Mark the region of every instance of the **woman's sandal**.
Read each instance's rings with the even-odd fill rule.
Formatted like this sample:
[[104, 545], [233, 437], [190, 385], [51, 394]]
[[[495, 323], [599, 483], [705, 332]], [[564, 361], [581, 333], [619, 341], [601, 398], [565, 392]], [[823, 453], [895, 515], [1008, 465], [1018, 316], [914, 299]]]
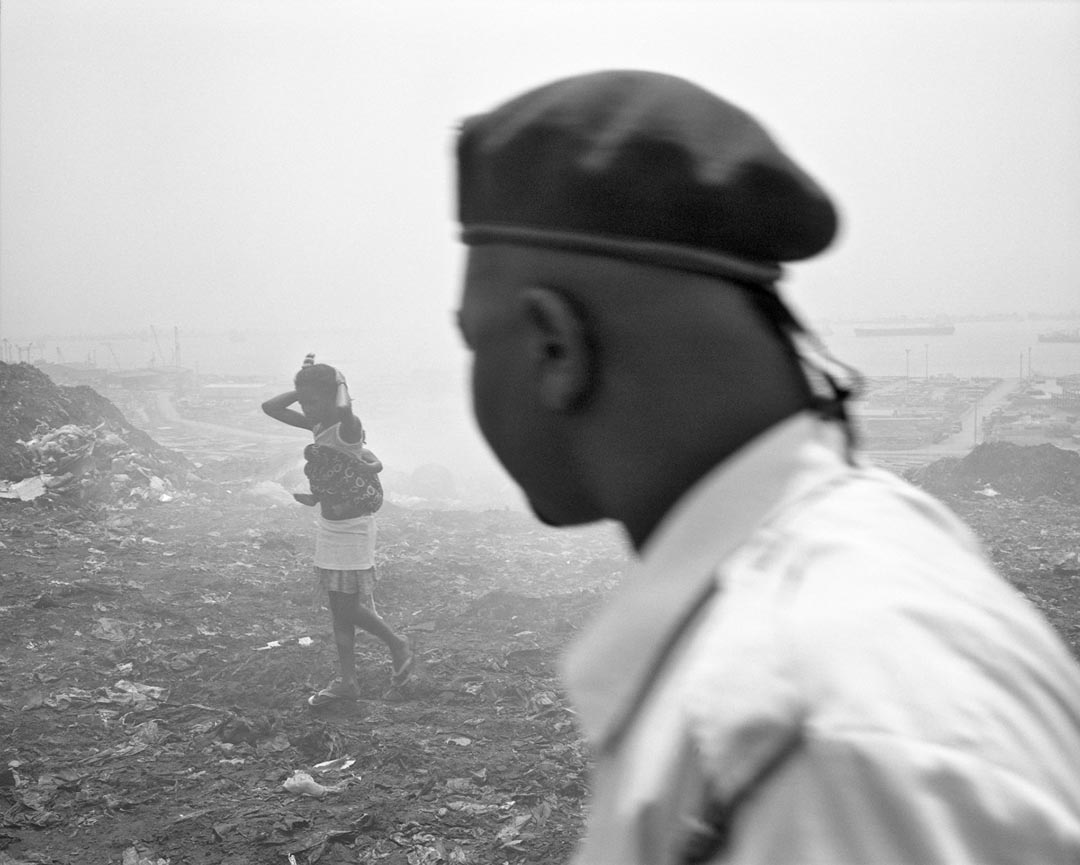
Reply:
[[322, 689], [309, 697], [307, 701], [309, 706], [314, 707], [319, 707], [342, 701], [356, 701], [359, 697], [359, 693], [346, 690], [340, 687], [340, 683], [335, 683], [326, 688]]
[[416, 658], [411, 638], [406, 638], [405, 657], [401, 664], [392, 668], [391, 685], [394, 687], [398, 687], [406, 682], [414, 669]]

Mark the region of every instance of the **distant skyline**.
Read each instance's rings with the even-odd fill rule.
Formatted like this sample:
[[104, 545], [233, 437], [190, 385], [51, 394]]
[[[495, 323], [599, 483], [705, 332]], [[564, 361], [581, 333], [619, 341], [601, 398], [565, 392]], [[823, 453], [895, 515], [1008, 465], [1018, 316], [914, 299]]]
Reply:
[[451, 325], [462, 261], [454, 218], [452, 140], [459, 119], [552, 78], [603, 67], [651, 68], [686, 76], [751, 110], [837, 199], [843, 215], [842, 237], [824, 257], [790, 268], [783, 291], [810, 319], [1073, 310], [1080, 301], [1080, 3], [994, 0], [925, 2], [696, 2], [692, 0], [460, 0], [456, 2], [285, 2], [281, 0], [53, 0], [6, 0], [0, 8], [0, 338], [161, 328], [320, 332], [356, 326], [357, 337], [400, 352], [403, 362], [460, 363], [463, 354]]

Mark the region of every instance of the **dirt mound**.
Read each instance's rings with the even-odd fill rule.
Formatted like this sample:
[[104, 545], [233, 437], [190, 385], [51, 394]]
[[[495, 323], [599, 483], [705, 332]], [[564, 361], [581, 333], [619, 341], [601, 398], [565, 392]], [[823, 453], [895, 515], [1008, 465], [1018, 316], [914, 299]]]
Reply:
[[185, 456], [155, 442], [150, 436], [130, 424], [114, 404], [88, 386], [59, 386], [33, 365], [0, 363], [0, 402], [5, 408], [0, 414], [0, 480], [17, 481], [45, 474], [57, 481], [53, 489], [64, 487], [84, 497], [89, 490], [116, 492], [145, 487], [159, 493], [166, 485], [181, 487], [193, 479], [191, 462]]
[[907, 473], [908, 479], [938, 495], [986, 490], [987, 486], [999, 494], [1018, 499], [1031, 500], [1044, 496], [1069, 504], [1080, 504], [1080, 454], [1048, 444], [1022, 446], [1007, 442], [989, 442], [977, 446], [964, 458], [945, 458]]

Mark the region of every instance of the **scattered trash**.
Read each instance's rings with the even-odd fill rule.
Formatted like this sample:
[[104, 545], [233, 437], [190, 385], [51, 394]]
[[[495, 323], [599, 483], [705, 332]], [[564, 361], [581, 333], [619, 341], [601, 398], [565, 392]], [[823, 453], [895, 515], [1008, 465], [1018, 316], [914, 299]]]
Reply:
[[[562, 636], [556, 624], [596, 603], [592, 594], [565, 595], [566, 585], [592, 590], [605, 578], [621, 537], [585, 548], [539, 531], [519, 512], [411, 514], [389, 506], [380, 551], [388, 581], [378, 588], [406, 634], [431, 633], [422, 653], [426, 668], [391, 702], [378, 699], [389, 670], [382, 646], [357, 643], [358, 669], [366, 697], [354, 719], [310, 716], [303, 701], [313, 682], [326, 682], [335, 653], [323, 617], [310, 615], [310, 513], [247, 498], [241, 492], [259, 479], [266, 462], [266, 445], [243, 437], [221, 445], [222, 461], [209, 469], [231, 478], [232, 502], [217, 488], [191, 508], [186, 490], [171, 506], [141, 507], [179, 485], [175, 475], [151, 466], [103, 462], [107, 426], [94, 435], [94, 448], [49, 477], [66, 478], [31, 502], [0, 498], [0, 572], [0, 656], [13, 687], [0, 694], [0, 726], [10, 731], [0, 771], [0, 851], [33, 862], [26, 838], [57, 861], [107, 860], [120, 865], [160, 865], [161, 861], [270, 862], [386, 861], [448, 865], [521, 858], [556, 862], [579, 827], [585, 762], [575, 732], [556, 729], [557, 715], [534, 717], [555, 689], [550, 660]], [[557, 797], [552, 831], [541, 836], [535, 812], [520, 850], [495, 851], [495, 833], [549, 794]], [[9, 426], [12, 415], [0, 409], [0, 437], [12, 428], [10, 451], [27, 456], [35, 428]], [[488, 665], [517, 650], [547, 651], [526, 674]], [[125, 405], [156, 407], [158, 394], [124, 393]], [[448, 681], [471, 675], [484, 690], [470, 696]], [[141, 454], [145, 447], [135, 436], [119, 430], [117, 436]], [[71, 415], [75, 425], [92, 432], [100, 421]], [[67, 424], [41, 411], [51, 431]], [[257, 403], [243, 422], [260, 425]], [[162, 831], [146, 834], [148, 813]], [[136, 485], [146, 490], [147, 498], [125, 492]], [[207, 424], [221, 424], [221, 414], [207, 414]], [[436, 591], [425, 575], [440, 573]], [[234, 459], [247, 444], [248, 461]], [[188, 435], [177, 425], [172, 441]]]
[[123, 642], [130, 639], [131, 633], [125, 630], [125, 623], [118, 620], [107, 618], [99, 618], [91, 631], [91, 635], [99, 639], [115, 642]]
[[279, 753], [288, 750], [291, 746], [289, 738], [283, 733], [279, 733], [269, 739], [259, 742], [256, 746], [256, 750], [258, 754]]
[[460, 865], [465, 865], [469, 860], [462, 847], [456, 846], [448, 850], [442, 839], [435, 839], [435, 843], [431, 845], [427, 844], [415, 846], [407, 853], [406, 860], [409, 865]]
[[512, 817], [510, 822], [497, 833], [496, 838], [502, 848], [512, 847], [516, 847], [521, 844], [523, 840], [520, 836], [523, 828], [529, 821], [533, 819], [533, 815], [531, 814], [520, 814]]
[[[339, 829], [325, 829], [315, 828], [293, 837], [268, 839], [265, 843], [282, 844], [281, 852], [291, 862], [302, 862], [306, 865], [319, 861], [330, 845], [336, 843], [346, 844], [354, 840], [359, 832], [357, 828]], [[300, 860], [295, 857], [299, 854], [304, 854]], [[351, 856], [350, 861], [355, 861]]]
[[43, 706], [62, 711], [72, 707], [113, 705], [124, 707], [136, 712], [152, 710], [157, 704], [163, 700], [166, 692], [164, 688], [120, 680], [111, 687], [98, 688], [92, 691], [78, 688], [72, 688], [47, 698], [39, 694], [33, 694], [23, 707], [23, 711], [33, 710]]
[[144, 744], [154, 744], [160, 742], [166, 737], [167, 733], [160, 728], [158, 720], [148, 720], [136, 726], [132, 736], [132, 742]]
[[308, 772], [298, 770], [283, 783], [284, 789], [290, 792], [308, 796], [320, 799], [331, 793], [341, 792], [347, 785], [345, 781], [335, 785], [325, 786], [315, 781]]
[[[1, 571], [0, 653], [12, 688], [0, 695], [0, 726], [10, 731], [0, 765], [0, 865], [41, 858], [8, 838], [22, 834], [57, 861], [97, 860], [142, 865], [169, 859], [225, 863], [377, 861], [432, 865], [497, 861], [561, 861], [581, 827], [588, 763], [576, 724], [555, 679], [553, 658], [567, 637], [583, 623], [626, 565], [622, 536], [546, 532], [520, 512], [408, 512], [390, 507], [380, 528], [380, 595], [406, 634], [428, 634], [418, 690], [392, 705], [373, 696], [362, 703], [363, 718], [311, 717], [303, 703], [310, 686], [330, 675], [335, 653], [327, 632], [316, 628], [308, 608], [310, 557], [307, 511], [247, 499], [195, 508], [183, 504], [136, 509], [142, 498], [124, 495], [118, 510], [48, 508], [60, 493], [42, 484], [44, 496], [30, 503], [0, 498]], [[962, 505], [995, 518], [988, 536], [1006, 568], [1044, 595], [1072, 640], [1076, 606], [1068, 592], [1080, 579], [1050, 572], [1075, 568], [1080, 536], [1061, 532], [1056, 502], [1021, 509], [1009, 489], [989, 474], [976, 476], [963, 488]], [[376, 694], [390, 670], [381, 644], [357, 644], [364, 693]], [[262, 458], [255, 447], [233, 485], [238, 494], [258, 479]], [[153, 498], [169, 474], [131, 470], [123, 484], [139, 482]], [[311, 779], [297, 791], [282, 786], [296, 767]], [[161, 825], [159, 834], [145, 832], [150, 812]], [[972, 495], [989, 484], [1001, 496]], [[154, 804], [132, 806], [135, 795]], [[88, 458], [97, 467], [98, 444]], [[261, 423], [254, 405], [250, 424]]]
[[350, 767], [356, 763], [355, 759], [349, 756], [345, 756], [340, 758], [323, 762], [315, 765], [313, 769], [318, 772], [323, 773], [334, 771], [342, 771]]
[[452, 800], [445, 803], [445, 808], [449, 811], [466, 814], [470, 816], [480, 816], [495, 813], [502, 809], [498, 804], [488, 804], [464, 800]]
[[961, 493], [967, 492], [992, 497], [985, 490], [989, 488], [997, 495], [1032, 501], [1044, 496], [1052, 500], [1068, 504], [1080, 504], [1080, 453], [1047, 443], [1033, 446], [1024, 446], [1006, 442], [987, 442], [977, 446], [964, 458], [947, 457], [904, 473], [908, 479], [936, 494]]
[[34, 364], [0, 364], [0, 384], [5, 410], [0, 426], [0, 480], [0, 499], [83, 505], [87, 503], [121, 506], [144, 502], [160, 503], [187, 496], [200, 480], [186, 456], [162, 446], [128, 422], [115, 404], [90, 387], [61, 387]]
[[36, 863], [31, 863], [30, 860], [16, 858], [1, 850], [0, 851], [0, 865], [36, 865]]
[[1053, 565], [1053, 573], [1064, 576], [1080, 576], [1080, 556], [1074, 551], [1066, 554], [1058, 558]]
[[144, 846], [139, 845], [129, 847], [123, 852], [122, 865], [169, 865], [169, 860], [164, 858], [159, 858], [148, 852]]
[[163, 701], [166, 695], [166, 689], [161, 687], [135, 683], [125, 680], [118, 680], [111, 689], [104, 689], [107, 701], [114, 704], [130, 706], [135, 711], [146, 711], [154, 708], [156, 703]]
[[133, 499], [167, 502], [174, 500], [177, 492], [174, 482], [165, 475], [177, 473], [159, 458], [136, 449], [116, 432], [108, 430], [104, 422], [94, 427], [72, 424], [50, 429], [47, 424], [40, 424], [30, 439], [17, 441], [29, 452], [37, 478], [28, 478], [6, 491], [5, 498], [12, 492], [25, 500], [36, 499], [47, 493], [52, 497], [118, 502]]
[[0, 498], [11, 499], [18, 499], [22, 501], [31, 501], [43, 495], [46, 491], [46, 482], [52, 479], [48, 476], [43, 475], [26, 478], [18, 482], [0, 481]]
[[311, 647], [315, 642], [310, 636], [297, 637], [289, 637], [271, 641], [262, 646], [256, 647], [252, 651], [267, 651], [273, 649], [280, 648], [287, 644], [295, 644], [305, 648]]

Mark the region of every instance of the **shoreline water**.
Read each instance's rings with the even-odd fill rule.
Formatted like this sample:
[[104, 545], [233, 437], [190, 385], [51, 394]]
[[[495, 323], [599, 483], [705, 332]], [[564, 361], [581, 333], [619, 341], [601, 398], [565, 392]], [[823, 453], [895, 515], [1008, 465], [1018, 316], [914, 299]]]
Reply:
[[948, 374], [964, 377], [1024, 378], [1034, 376], [1057, 377], [1080, 372], [1080, 343], [1044, 343], [1037, 341], [1040, 333], [1067, 328], [1075, 323], [1069, 319], [1054, 320], [958, 322], [953, 335], [855, 337], [853, 326], [838, 326], [822, 340], [837, 358], [858, 368], [864, 375], [921, 377]]

